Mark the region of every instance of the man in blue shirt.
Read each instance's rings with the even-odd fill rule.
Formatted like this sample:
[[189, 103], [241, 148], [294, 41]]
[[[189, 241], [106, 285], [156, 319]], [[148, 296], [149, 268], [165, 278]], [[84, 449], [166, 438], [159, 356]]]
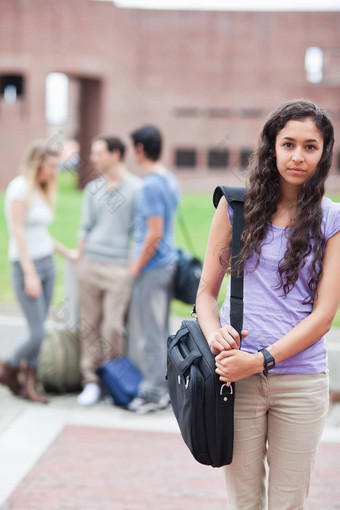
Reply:
[[172, 293], [177, 254], [174, 238], [173, 225], [179, 197], [179, 188], [176, 178], [160, 161], [162, 139], [160, 131], [152, 126], [144, 126], [132, 133], [136, 159], [144, 171], [143, 187], [136, 197], [135, 210], [134, 235], [135, 242], [134, 260], [130, 267], [130, 272], [135, 279], [131, 307], [131, 313], [138, 317], [140, 328], [140, 336], [131, 340], [137, 343], [136, 348], [139, 352], [140, 363], [145, 378], [140, 387], [139, 394], [128, 406], [130, 410], [140, 414], [167, 407], [169, 399], [165, 377], [166, 371], [166, 349], [169, 332], [168, 326], [170, 301]]

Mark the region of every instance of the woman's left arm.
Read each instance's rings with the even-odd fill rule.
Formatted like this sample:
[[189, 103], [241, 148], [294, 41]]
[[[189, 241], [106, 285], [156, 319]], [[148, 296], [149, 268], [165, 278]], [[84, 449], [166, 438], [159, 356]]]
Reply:
[[323, 272], [318, 285], [312, 313], [303, 320], [286, 335], [269, 347], [268, 349], [274, 357], [277, 363], [286, 359], [307, 348], [329, 331], [340, 301], [340, 231], [328, 240], [325, 251], [323, 263]]
[[73, 262], [77, 261], [79, 257], [79, 251], [75, 249], [69, 249], [62, 244], [57, 241], [53, 238], [52, 239], [55, 251], [63, 256]]
[[[276, 364], [296, 354], [309, 347], [329, 331], [340, 301], [340, 231], [327, 241], [323, 263], [323, 271], [317, 289], [317, 293], [312, 312], [289, 332], [278, 340], [266, 348], [275, 359]], [[217, 371], [222, 381], [236, 381], [263, 370], [264, 357], [261, 353], [250, 354], [244, 351], [223, 351], [216, 357]]]

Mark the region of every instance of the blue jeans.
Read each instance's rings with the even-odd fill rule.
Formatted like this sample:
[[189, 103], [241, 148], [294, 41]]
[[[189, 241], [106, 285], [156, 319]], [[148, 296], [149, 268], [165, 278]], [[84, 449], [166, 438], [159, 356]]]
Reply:
[[44, 324], [49, 308], [53, 292], [55, 277], [55, 266], [52, 256], [49, 256], [33, 261], [42, 286], [42, 293], [36, 298], [30, 298], [25, 292], [25, 288], [24, 275], [21, 266], [19, 262], [12, 262], [11, 273], [13, 288], [17, 298], [26, 318], [29, 329], [29, 335], [17, 348], [9, 360], [9, 364], [15, 367], [19, 367], [21, 361], [25, 359], [29, 367], [37, 368], [40, 347], [45, 335], [45, 329]]

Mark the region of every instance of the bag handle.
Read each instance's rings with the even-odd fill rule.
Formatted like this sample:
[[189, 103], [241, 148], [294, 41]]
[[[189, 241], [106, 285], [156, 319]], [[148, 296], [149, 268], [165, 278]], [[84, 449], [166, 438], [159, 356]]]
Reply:
[[[244, 226], [244, 214], [245, 188], [234, 187], [218, 186], [215, 190], [213, 197], [213, 201], [216, 209], [222, 196], [224, 196], [234, 211], [233, 227], [232, 234], [232, 245], [231, 268], [233, 269], [238, 260], [242, 245], [241, 244], [241, 236]], [[231, 273], [230, 315], [230, 323], [238, 332], [241, 339], [241, 332], [243, 324], [243, 269], [237, 278]]]
[[181, 374], [184, 375], [193, 363], [202, 358], [202, 353], [197, 349], [187, 353], [187, 355], [181, 353], [178, 347], [178, 344], [183, 337], [189, 333], [189, 329], [186, 327], [181, 327], [178, 331], [175, 336], [172, 340], [169, 346], [169, 350], [172, 358], [175, 362], [178, 369]]

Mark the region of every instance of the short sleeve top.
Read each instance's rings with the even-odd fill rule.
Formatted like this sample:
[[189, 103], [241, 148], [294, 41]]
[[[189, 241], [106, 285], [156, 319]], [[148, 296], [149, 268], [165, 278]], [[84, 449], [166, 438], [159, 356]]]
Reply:
[[163, 236], [157, 247], [155, 254], [142, 270], [142, 272], [147, 272], [159, 268], [176, 261], [177, 257], [177, 250], [174, 238], [174, 221], [180, 193], [177, 178], [168, 170], [164, 175], [153, 173], [148, 174], [143, 181], [143, 186], [137, 196], [135, 212], [136, 211], [134, 228], [135, 248], [135, 259], [138, 258], [142, 250], [148, 230], [147, 225], [148, 218], [153, 217], [163, 217]]
[[[248, 335], [242, 342], [242, 350], [252, 353], [267, 347], [286, 334], [312, 312], [313, 303], [304, 302], [310, 295], [308, 286], [310, 267], [312, 255], [308, 257], [305, 265], [299, 273], [299, 278], [292, 289], [285, 298], [282, 289], [278, 287], [279, 280], [278, 263], [283, 257], [287, 247], [287, 235], [290, 229], [269, 224], [265, 240], [262, 244], [259, 264], [255, 270], [255, 255], [247, 261], [244, 274], [244, 315], [243, 328], [248, 330]], [[276, 365], [272, 372], [281, 373], [310, 374], [322, 372], [327, 369], [327, 360], [326, 341], [324, 336], [306, 349]], [[340, 230], [340, 204], [332, 202], [329, 198], [322, 198], [322, 210], [323, 216], [321, 229], [327, 241]], [[229, 324], [230, 304], [230, 280], [227, 287], [227, 294], [221, 310], [221, 325]], [[231, 224], [233, 220], [233, 209], [228, 205], [228, 214]]]
[[19, 261], [19, 255], [15, 240], [12, 231], [11, 203], [14, 201], [21, 201], [26, 203], [26, 210], [24, 226], [24, 236], [26, 243], [28, 254], [32, 260], [39, 259], [52, 254], [54, 250], [54, 246], [53, 241], [48, 231], [48, 227], [52, 223], [54, 216], [50, 206], [43, 195], [38, 190], [33, 192], [28, 201], [27, 197], [28, 183], [24, 176], [16, 176], [9, 184], [6, 190], [5, 197], [5, 213], [9, 234], [9, 241], [8, 256], [11, 261]]

